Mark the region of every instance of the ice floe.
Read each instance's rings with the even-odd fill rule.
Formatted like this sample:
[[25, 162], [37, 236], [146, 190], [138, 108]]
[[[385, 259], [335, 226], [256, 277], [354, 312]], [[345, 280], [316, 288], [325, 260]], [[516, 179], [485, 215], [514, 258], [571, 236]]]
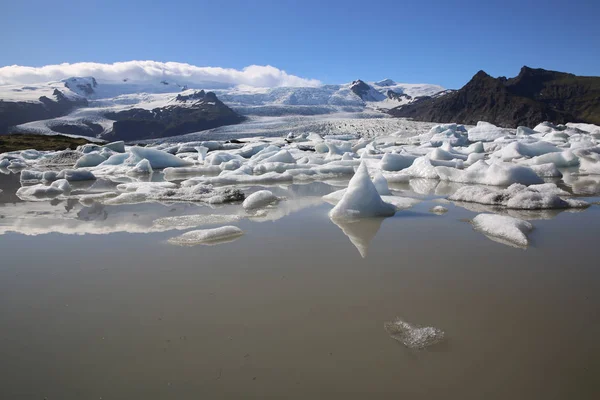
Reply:
[[508, 216], [493, 214], [478, 214], [472, 221], [473, 227], [487, 236], [496, 239], [500, 242], [518, 247], [527, 247], [528, 243], [527, 234], [533, 229], [533, 225], [529, 222], [524, 220]]
[[577, 208], [585, 208], [590, 204], [582, 200], [567, 198], [569, 194], [552, 183], [545, 183], [547, 184], [533, 185], [528, 187], [520, 184], [514, 184], [505, 189], [496, 189], [484, 186], [465, 186], [460, 188], [452, 195], [448, 197], [451, 201], [470, 202], [505, 207], [513, 209], [527, 209], [531, 210], [548, 209]]
[[406, 322], [399, 318], [394, 319], [396, 320], [384, 323], [384, 328], [391, 337], [401, 343], [408, 348], [413, 349], [422, 350], [439, 343], [443, 341], [445, 337], [445, 333], [441, 329], [433, 327], [424, 327]]
[[396, 211], [396, 207], [383, 201], [370, 177], [365, 163], [363, 161], [358, 168], [355, 174], [350, 181], [347, 189], [341, 199], [334, 208], [330, 211], [329, 216], [334, 219], [374, 217], [380, 216], [384, 217], [394, 215]]
[[269, 190], [260, 190], [248, 196], [244, 201], [242, 205], [245, 210], [253, 210], [267, 206], [278, 202], [281, 199], [276, 196]]
[[199, 244], [206, 244], [211, 245], [220, 244], [233, 241], [243, 235], [244, 232], [239, 228], [234, 226], [225, 226], [217, 228], [191, 231], [170, 239], [168, 241], [169, 243], [183, 246], [191, 246]]

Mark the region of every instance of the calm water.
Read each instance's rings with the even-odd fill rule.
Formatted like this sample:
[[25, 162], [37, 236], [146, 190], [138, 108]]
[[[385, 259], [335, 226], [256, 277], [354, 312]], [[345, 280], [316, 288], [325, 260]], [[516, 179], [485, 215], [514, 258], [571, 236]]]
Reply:
[[[153, 219], [173, 215], [230, 212], [234, 206], [218, 208], [156, 204], [84, 207], [66, 202], [21, 204], [12, 194], [19, 184], [4, 176], [0, 221], [4, 234], [0, 236], [0, 399], [372, 399], [596, 399], [600, 397], [600, 269], [598, 258], [600, 207], [595, 205], [582, 212], [550, 213], [535, 221], [527, 251], [502, 245], [473, 230], [467, 221], [476, 213], [447, 203], [449, 212], [439, 217], [427, 211], [437, 202], [428, 200], [391, 218], [338, 227], [326, 215], [331, 206], [319, 201], [320, 195], [334, 189], [324, 184], [285, 188], [294, 195], [271, 214], [284, 217], [270, 221], [243, 220], [235, 224], [247, 233], [234, 242], [212, 246], [177, 247], [165, 241], [185, 231], [150, 232]], [[396, 318], [445, 330], [446, 341], [424, 350], [411, 350], [390, 338], [382, 325]], [[10, 232], [7, 226], [32, 233], [44, 233], [35, 236]]]

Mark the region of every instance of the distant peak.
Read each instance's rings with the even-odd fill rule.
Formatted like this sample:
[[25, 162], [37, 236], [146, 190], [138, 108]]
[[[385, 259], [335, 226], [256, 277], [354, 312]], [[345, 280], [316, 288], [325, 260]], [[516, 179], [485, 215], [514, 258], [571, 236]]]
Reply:
[[492, 77], [484, 71], [483, 70], [479, 70], [473, 77], [475, 80], [475, 78], [479, 79], [483, 78]]
[[391, 79], [387, 78], [381, 81], [375, 82], [376, 85], [381, 86], [393, 86], [397, 84], [396, 82]]

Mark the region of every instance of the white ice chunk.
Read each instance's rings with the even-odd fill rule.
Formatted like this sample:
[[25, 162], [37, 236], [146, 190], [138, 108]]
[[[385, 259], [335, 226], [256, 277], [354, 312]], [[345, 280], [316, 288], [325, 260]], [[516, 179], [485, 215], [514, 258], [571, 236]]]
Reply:
[[112, 142], [107, 144], [102, 147], [104, 147], [118, 153], [125, 153], [125, 145], [123, 141], [115, 141], [117, 142]]
[[91, 172], [87, 170], [83, 170], [79, 169], [78, 170], [68, 169], [64, 169], [59, 172], [56, 176], [56, 178], [61, 179], [65, 179], [68, 181], [81, 181], [94, 180], [96, 179], [95, 175]]
[[242, 205], [244, 209], [249, 210], [256, 210], [254, 209], [265, 207], [271, 204], [278, 202], [279, 198], [272, 193], [271, 191], [267, 190], [260, 190], [248, 196], [244, 201]]
[[67, 194], [71, 191], [71, 187], [68, 181], [64, 179], [60, 179], [47, 186], [43, 184], [39, 184], [31, 186], [22, 187], [17, 190], [16, 195], [23, 200], [31, 200], [35, 201], [39, 198], [50, 197], [55, 197], [63, 194]]
[[381, 170], [388, 171], [399, 171], [409, 167], [412, 165], [416, 158], [417, 157], [407, 154], [386, 153], [381, 160], [379, 166]]
[[464, 170], [447, 167], [435, 167], [435, 170], [441, 180], [464, 183], [506, 186], [516, 183], [520, 183], [526, 185], [543, 183], [543, 180], [530, 168], [509, 163], [493, 163], [489, 165], [484, 161], [478, 161]]
[[444, 207], [439, 205], [431, 208], [430, 211], [431, 212], [438, 215], [442, 215], [449, 211], [448, 210], [446, 207]]
[[467, 202], [506, 207], [512, 209], [526, 209], [530, 210], [551, 209], [578, 208], [584, 208], [590, 205], [587, 202], [575, 199], [564, 199], [558, 196], [569, 194], [559, 189], [553, 182], [539, 185], [533, 185], [529, 187], [519, 184], [514, 184], [505, 189], [501, 190], [483, 186], [464, 186], [460, 188], [452, 195], [447, 198], [450, 200]]
[[329, 214], [332, 219], [339, 218], [358, 218], [382, 216], [390, 216], [395, 214], [396, 209], [393, 205], [384, 202], [381, 198], [369, 176], [366, 165], [363, 161], [358, 168], [355, 174], [350, 181], [346, 192], [338, 204], [331, 210]]
[[151, 174], [153, 171], [150, 163], [148, 159], [144, 159], [137, 163], [136, 165], [132, 170], [127, 173], [129, 174]]
[[239, 228], [234, 226], [225, 226], [217, 228], [191, 231], [170, 239], [169, 238], [168, 243], [185, 246], [191, 246], [199, 244], [218, 244], [232, 241], [243, 235], [243, 231]]
[[167, 217], [156, 219], [153, 223], [154, 226], [174, 229], [187, 229], [207, 225], [211, 225], [236, 222], [242, 219], [243, 217], [239, 215], [225, 214], [226, 215], [210, 214], [199, 214], [195, 215], [186, 215], [171, 217]]
[[262, 162], [267, 163], [271, 162], [290, 163], [294, 164], [297, 162], [296, 161], [292, 155], [286, 150], [281, 150], [275, 154], [263, 160], [262, 161]]
[[497, 139], [511, 134], [510, 131], [496, 126], [487, 122], [479, 121], [476, 126], [468, 130], [468, 137], [469, 141], [474, 142], [480, 141], [484, 142], [488, 142], [493, 141]]
[[526, 221], [513, 217], [494, 214], [478, 214], [472, 221], [474, 228], [488, 236], [499, 239], [504, 243], [509, 244], [513, 244], [519, 247], [526, 247], [528, 244], [528, 240], [526, 234], [533, 229], [533, 225]]
[[147, 159], [153, 169], [161, 169], [169, 167], [183, 167], [191, 165], [192, 163], [164, 151], [148, 148], [135, 146], [130, 148], [129, 151], [135, 156], [139, 158], [138, 162], [142, 159]]
[[382, 172], [377, 171], [374, 175], [373, 180], [372, 180], [378, 193], [383, 196], [384, 195], [391, 195], [386, 178], [380, 173]]
[[108, 160], [105, 157], [97, 153], [87, 153], [78, 159], [73, 168], [94, 167]]

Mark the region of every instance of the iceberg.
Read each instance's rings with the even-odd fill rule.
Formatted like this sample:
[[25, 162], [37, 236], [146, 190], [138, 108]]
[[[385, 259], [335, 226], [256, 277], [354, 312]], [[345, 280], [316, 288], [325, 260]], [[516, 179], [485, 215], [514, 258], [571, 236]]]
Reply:
[[147, 159], [153, 169], [161, 169], [169, 167], [183, 167], [192, 165], [192, 163], [164, 151], [149, 148], [133, 146], [129, 150], [132, 154], [140, 159]]
[[382, 216], [382, 217], [395, 215], [396, 209], [393, 205], [384, 202], [381, 198], [369, 176], [366, 165], [363, 161], [350, 181], [347, 189], [342, 198], [334, 208], [329, 213], [330, 218], [334, 219], [336, 218], [347, 219]]
[[514, 184], [505, 189], [494, 189], [483, 186], [465, 186], [460, 188], [452, 195], [448, 197], [449, 200], [461, 202], [469, 202], [504, 207], [512, 209], [538, 210], [547, 209], [584, 208], [590, 206], [587, 202], [580, 200], [567, 198], [565, 199], [559, 196], [568, 196], [568, 193], [560, 189], [554, 183], [545, 183], [547, 184], [534, 185], [527, 187], [520, 184]]

